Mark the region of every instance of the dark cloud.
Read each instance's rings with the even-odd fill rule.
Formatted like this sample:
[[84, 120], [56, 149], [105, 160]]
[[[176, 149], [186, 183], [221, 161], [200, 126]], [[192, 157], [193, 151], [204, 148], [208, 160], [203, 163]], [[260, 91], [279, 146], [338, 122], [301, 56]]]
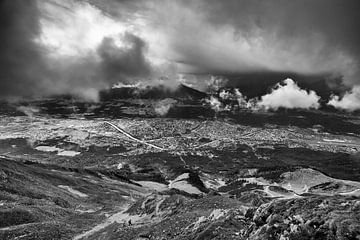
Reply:
[[146, 46], [145, 42], [140, 38], [130, 33], [126, 33], [123, 37], [123, 43], [126, 47], [121, 48], [116, 45], [113, 38], [104, 38], [102, 42], [97, 51], [102, 60], [101, 65], [104, 78], [111, 82], [115, 83], [124, 80], [129, 77], [145, 77], [150, 75], [152, 70], [150, 64], [145, 58], [144, 53]]
[[[259, 0], [235, 0], [221, 1], [212, 0], [203, 2], [203, 7], [208, 12], [207, 19], [215, 29], [228, 25], [235, 29], [234, 37], [238, 34], [248, 37], [255, 36], [262, 36], [266, 40], [280, 43], [284, 47], [276, 48], [279, 54], [283, 51], [292, 50], [288, 60], [299, 58], [298, 67], [290, 68], [285, 64], [275, 71], [266, 71], [260, 69], [246, 73], [240, 71], [236, 77], [233, 73], [231, 79], [237, 79], [237, 83], [232, 83], [246, 89], [245, 93], [251, 96], [258, 96], [268, 91], [269, 86], [287, 77], [292, 77], [303, 87], [307, 89], [314, 89], [324, 100], [328, 100], [331, 94], [343, 92], [347, 89], [343, 84], [349, 87], [360, 84], [360, 33], [357, 29], [360, 22], [360, 1], [354, 0], [345, 1], [339, 0], [295, 0], [291, 1], [283, 0], [269, 0], [265, 1]], [[303, 62], [310, 63], [308, 71], [301, 69]], [[318, 71], [321, 67], [324, 71]]]
[[319, 0], [315, 1], [309, 0], [295, 0], [291, 1], [283, 0], [270, 0], [266, 1], [258, 0], [233, 0], [221, 1], [211, 0], [206, 2], [207, 9], [209, 10], [209, 20], [216, 24], [231, 24], [241, 31], [251, 32], [256, 27], [270, 31], [273, 31], [283, 37], [300, 37], [305, 34], [319, 33], [324, 34], [327, 40], [335, 44], [342, 44], [346, 43], [358, 50], [359, 48], [360, 34], [357, 30], [360, 19], [360, 2], [356, 0], [350, 0], [346, 1], [338, 0]]
[[283, 0], [271, 0], [267, 1], [257, 0], [233, 0], [223, 1], [209, 0], [207, 4], [209, 12], [209, 20], [215, 24], [230, 24], [236, 27], [240, 31], [250, 32], [257, 28], [273, 32], [281, 37], [290, 38], [300, 37], [313, 34], [322, 34], [325, 40], [335, 48], [340, 47], [352, 54], [360, 55], [360, 32], [357, 31], [360, 20], [360, 2], [356, 0], [350, 0], [346, 1], [338, 0], [319, 0], [315, 1], [309, 0], [295, 0], [291, 1]]
[[354, 0], [345, 1], [337, 0], [321, 0], [317, 1], [305, 0], [296, 0], [292, 1], [282, 0], [232, 0], [222, 1], [212, 0], [204, 1], [185, 1], [167, 2], [154, 8], [155, 25], [161, 22], [166, 22], [165, 26], [157, 26], [159, 30], [165, 29], [170, 47], [174, 53], [173, 58], [182, 63], [188, 65], [184, 71], [189, 72], [206, 73], [241, 74], [249, 72], [291, 72], [310, 76], [317, 75], [331, 75], [335, 77], [343, 77], [345, 82], [350, 85], [359, 83], [360, 33], [357, 29], [360, 21], [360, 1]]
[[47, 74], [47, 69], [44, 60], [42, 50], [34, 41], [38, 35], [40, 31], [38, 19], [39, 12], [35, 1], [27, 0], [2, 0], [0, 3], [0, 60], [0, 95], [3, 96], [23, 94], [24, 95], [32, 95], [34, 86], [41, 88], [41, 83]]

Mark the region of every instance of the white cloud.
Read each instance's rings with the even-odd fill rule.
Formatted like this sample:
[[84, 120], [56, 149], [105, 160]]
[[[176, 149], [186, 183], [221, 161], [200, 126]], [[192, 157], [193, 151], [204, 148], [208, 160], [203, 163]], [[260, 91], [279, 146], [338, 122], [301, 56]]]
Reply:
[[272, 92], [261, 97], [261, 99], [258, 103], [258, 106], [263, 107], [266, 109], [277, 109], [281, 107], [290, 109], [297, 108], [302, 108], [306, 109], [313, 108], [317, 109], [320, 106], [318, 100], [319, 102], [320, 97], [313, 91], [308, 92], [300, 88], [293, 80], [289, 78], [283, 81], [284, 85], [278, 84], [275, 87]]
[[168, 98], [165, 99], [161, 100], [155, 104], [154, 109], [157, 114], [161, 116], [165, 116], [169, 111], [172, 106], [178, 102], [174, 99]]
[[93, 88], [83, 88], [79, 89], [75, 89], [74, 91], [74, 94], [81, 98], [81, 99], [92, 102], [98, 102], [100, 100], [99, 91], [97, 89]]
[[222, 108], [222, 104], [219, 100], [219, 99], [213, 96], [212, 96], [208, 99], [206, 99], [206, 101], [215, 112], [219, 112]]
[[328, 103], [328, 105], [334, 106], [336, 108], [352, 111], [360, 109], [360, 86], [358, 85], [356, 86], [354, 86], [350, 92], [346, 92], [344, 96], [341, 99], [340, 97], [335, 95], [333, 96], [332, 97]]
[[110, 37], [116, 39], [116, 44], [122, 46], [121, 38], [117, 37], [126, 32], [130, 27], [124, 23], [117, 21], [106, 15], [99, 9], [86, 2], [78, 2], [66, 0], [53, 0], [49, 1], [40, 2], [40, 7], [42, 10], [42, 17], [40, 21], [42, 33], [38, 40], [41, 43], [51, 49], [53, 54], [58, 55], [74, 56], [85, 55], [91, 52], [95, 51], [105, 37]]
[[231, 98], [232, 96], [232, 94], [228, 91], [224, 89], [220, 91], [219, 96], [222, 100], [226, 100]]

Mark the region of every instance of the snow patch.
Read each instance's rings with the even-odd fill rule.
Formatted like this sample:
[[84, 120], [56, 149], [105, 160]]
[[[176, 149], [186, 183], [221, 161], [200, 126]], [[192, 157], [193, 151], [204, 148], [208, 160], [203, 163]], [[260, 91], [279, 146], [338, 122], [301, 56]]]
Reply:
[[346, 140], [336, 139], [330, 139], [324, 138], [323, 141], [328, 142], [339, 142], [343, 143], [348, 142]]
[[57, 152], [57, 155], [62, 156], [67, 156], [72, 157], [81, 154], [81, 152], [74, 151], [70, 150], [66, 150], [52, 146], [38, 146], [34, 148], [37, 149], [35, 150], [46, 152]]
[[146, 188], [153, 190], [159, 191], [159, 192], [163, 191], [168, 190], [168, 186], [165, 184], [155, 182], [151, 181], [134, 181], [137, 183]]
[[39, 146], [35, 147], [36, 150], [46, 152], [57, 152], [62, 150], [62, 149], [52, 146]]
[[72, 157], [80, 154], [81, 152], [74, 151], [62, 150], [64, 151], [59, 151], [57, 155], [62, 156], [67, 156]]
[[185, 173], [180, 175], [172, 181], [170, 181], [169, 186], [169, 188], [177, 189], [191, 194], [202, 194], [202, 192], [197, 188], [188, 183], [187, 180], [189, 177], [189, 173]]
[[58, 185], [58, 187], [66, 190], [73, 194], [83, 198], [88, 197], [88, 195], [83, 193], [68, 186], [62, 185]]

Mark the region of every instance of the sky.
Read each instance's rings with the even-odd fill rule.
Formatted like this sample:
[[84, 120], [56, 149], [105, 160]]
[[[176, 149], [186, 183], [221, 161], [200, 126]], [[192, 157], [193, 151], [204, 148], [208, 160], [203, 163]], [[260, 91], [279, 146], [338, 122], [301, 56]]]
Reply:
[[[358, 100], [360, 81], [360, 32], [358, 28], [360, 21], [360, 0], [223, 0], [180, 0], [176, 1], [164, 0], [1, 0], [0, 5], [1, 32], [0, 43], [0, 97], [17, 96], [29, 97], [68, 93], [75, 94], [94, 100], [98, 90], [120, 83], [147, 82], [161, 82], [173, 87], [182, 79], [201, 86], [212, 76], [232, 76], [236, 84], [247, 83], [243, 76], [254, 77], [258, 83], [252, 84], [250, 88], [257, 88], [271, 76], [279, 74], [277, 82], [282, 82], [289, 76], [296, 82], [300, 81], [296, 76], [306, 79], [321, 78], [331, 88], [339, 91], [338, 81], [347, 91], [331, 98], [332, 106], [349, 106], [348, 101]], [[344, 95], [346, 103], [341, 102]]]

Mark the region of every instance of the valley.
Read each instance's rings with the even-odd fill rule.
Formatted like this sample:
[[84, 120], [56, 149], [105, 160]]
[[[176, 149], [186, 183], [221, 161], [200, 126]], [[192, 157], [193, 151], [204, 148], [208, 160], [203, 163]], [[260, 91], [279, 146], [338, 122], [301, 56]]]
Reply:
[[352, 239], [340, 237], [359, 234], [360, 160], [359, 150], [360, 139], [357, 134], [340, 133], [312, 127], [277, 124], [257, 125], [240, 123], [229, 116], [213, 118], [133, 117], [126, 116], [117, 118], [99, 116], [90, 118], [85, 113], [67, 114], [67, 117], [38, 112], [30, 115], [20, 115], [4, 114], [0, 121], [0, 151], [1, 177], [0, 186], [1, 222], [0, 235], [2, 239], [186, 239], [292, 239], [305, 234], [333, 239]]

